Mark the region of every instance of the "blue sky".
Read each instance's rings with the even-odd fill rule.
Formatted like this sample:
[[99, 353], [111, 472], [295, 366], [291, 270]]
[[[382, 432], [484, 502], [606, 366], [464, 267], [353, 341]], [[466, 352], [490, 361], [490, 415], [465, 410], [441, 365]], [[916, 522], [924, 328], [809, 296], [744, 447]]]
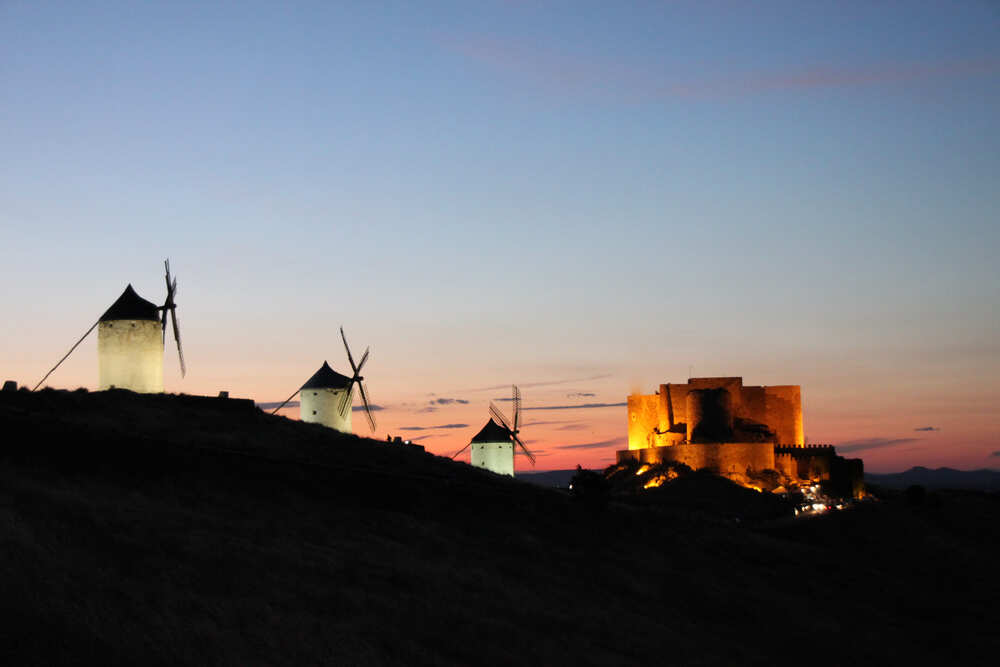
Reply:
[[[211, 392], [222, 387], [263, 400], [280, 400], [325, 359], [344, 367], [335, 328], [342, 323], [357, 346], [373, 345], [369, 386], [383, 403], [386, 428], [419, 425], [406, 406], [467, 388], [609, 376], [572, 388], [618, 403], [631, 390], [696, 375], [743, 375], [748, 384], [801, 383], [813, 441], [920, 440], [908, 455], [884, 446], [870, 453], [887, 468], [937, 461], [978, 468], [996, 448], [998, 373], [997, 177], [1000, 172], [1000, 6], [991, 2], [747, 2], [708, 0], [701, 2], [254, 3], [0, 2], [0, 255], [6, 280], [1, 364], [25, 383], [39, 377], [131, 280], [146, 298], [161, 299], [160, 261], [168, 254], [180, 279], [180, 311], [191, 372], [183, 381], [167, 373], [168, 389]], [[580, 411], [596, 443], [624, 435], [623, 409]], [[94, 351], [84, 346], [52, 382], [95, 385]], [[458, 414], [431, 414], [439, 423], [477, 423], [486, 410], [473, 401]], [[561, 384], [535, 390], [540, 405], [562, 399]], [[457, 449], [471, 434], [452, 428], [439, 447]], [[587, 455], [611, 457], [614, 446]]]

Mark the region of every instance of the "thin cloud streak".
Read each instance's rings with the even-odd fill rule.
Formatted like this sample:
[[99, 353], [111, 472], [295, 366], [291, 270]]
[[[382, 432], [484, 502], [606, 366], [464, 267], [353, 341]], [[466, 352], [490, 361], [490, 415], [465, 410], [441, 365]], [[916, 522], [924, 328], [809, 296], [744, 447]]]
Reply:
[[438, 398], [427, 401], [431, 405], [440, 405], [463, 404], [467, 404], [470, 402], [466, 399], [452, 398]]
[[591, 426], [586, 423], [572, 423], [562, 426], [558, 427], [554, 430], [564, 431], [573, 430], [585, 430]]
[[[582, 378], [576, 378], [561, 380], [526, 383], [522, 383], [516, 384], [520, 388], [527, 388], [556, 385], [577, 382], [582, 382], [608, 378], [613, 376], [613, 374], [608, 373], [599, 375]], [[467, 392], [491, 391], [501, 389], [509, 389], [513, 383], [509, 384], [499, 385], [463, 390]]]
[[593, 449], [605, 448], [610, 446], [617, 445], [616, 446], [625, 444], [627, 438], [621, 437], [602, 441], [588, 443], [584, 443], [572, 445], [564, 445], [553, 447], [556, 449], [562, 450]]
[[605, 61], [588, 61], [579, 55], [557, 53], [537, 47], [488, 37], [468, 37], [441, 40], [445, 47], [465, 57], [545, 86], [547, 90], [558, 90], [638, 101], [667, 98], [680, 99], [713, 99], [750, 96], [777, 92], [897, 84], [968, 77], [1000, 71], [1000, 55], [989, 54], [970, 59], [923, 62], [876, 62], [858, 66], [841, 66], [826, 64], [805, 65], [772, 72], [746, 72], [718, 75], [706, 75], [697, 79], [670, 81], [652, 71], [654, 64], [647, 68], [616, 64]]
[[575, 420], [545, 420], [541, 421], [524, 422], [521, 427], [534, 426], [548, 425], [559, 424], [566, 424], [575, 423]]
[[423, 427], [425, 426], [411, 426], [397, 427], [402, 431], [422, 431], [429, 430], [452, 429], [468, 428], [469, 424], [459, 423], [450, 423], [452, 424], [447, 424]]
[[894, 439], [878, 438], [871, 438], [845, 442], [837, 445], [836, 448], [839, 453], [848, 453], [890, 447], [906, 443], [919, 441], [919, 438], [898, 438]]
[[540, 406], [522, 407], [521, 411], [535, 410], [539, 411], [556, 410], [587, 409], [594, 409], [614, 407], [622, 407], [628, 404], [624, 402], [618, 403], [590, 403], [571, 405], [562, 405]]
[[856, 68], [819, 65], [803, 67], [785, 72], [743, 75], [701, 82], [685, 82], [657, 87], [653, 92], [653, 97], [684, 98], [718, 98], [751, 96], [784, 91], [806, 91], [815, 89], [872, 86], [882, 84], [900, 84], [941, 79], [958, 78], [1000, 71], [1000, 59], [994, 56], [981, 59], [930, 63], [878, 63]]

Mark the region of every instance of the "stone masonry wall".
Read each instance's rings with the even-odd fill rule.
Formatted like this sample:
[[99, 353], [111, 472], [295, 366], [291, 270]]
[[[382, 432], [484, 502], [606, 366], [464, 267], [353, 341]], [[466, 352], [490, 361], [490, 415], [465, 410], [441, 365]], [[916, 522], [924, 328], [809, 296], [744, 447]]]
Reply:
[[774, 446], [770, 443], [708, 443], [706, 444], [688, 444], [649, 448], [640, 450], [623, 450], [618, 452], [618, 461], [628, 458], [652, 464], [670, 461], [683, 463], [695, 470], [703, 468], [711, 468], [724, 475], [731, 476], [744, 476], [748, 468], [755, 471], [775, 468]]
[[634, 394], [627, 397], [627, 405], [628, 446], [630, 450], [647, 448], [654, 445], [652, 435], [659, 423], [658, 408], [658, 398], [657, 394], [647, 395]]
[[785, 386], [768, 386], [763, 388], [765, 393], [765, 412], [762, 419], [756, 419], [766, 424], [776, 433], [778, 445], [804, 445], [804, 433], [801, 403], [801, 388], [795, 384]]

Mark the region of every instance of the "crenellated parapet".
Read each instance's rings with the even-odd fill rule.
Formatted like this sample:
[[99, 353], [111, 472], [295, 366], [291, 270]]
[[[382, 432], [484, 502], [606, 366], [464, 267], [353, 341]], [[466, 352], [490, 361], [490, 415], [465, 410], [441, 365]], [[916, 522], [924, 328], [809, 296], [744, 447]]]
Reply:
[[813, 455], [824, 453], [835, 454], [835, 446], [827, 444], [809, 444], [805, 445], [775, 445], [775, 454], [800, 454], [807, 453]]

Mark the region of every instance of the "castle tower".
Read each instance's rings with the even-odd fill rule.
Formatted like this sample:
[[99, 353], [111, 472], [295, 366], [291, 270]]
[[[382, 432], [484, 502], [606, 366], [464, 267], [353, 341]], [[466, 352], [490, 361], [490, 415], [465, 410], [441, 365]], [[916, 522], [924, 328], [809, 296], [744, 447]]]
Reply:
[[471, 448], [471, 465], [486, 469], [498, 474], [514, 476], [514, 450], [510, 432], [491, 418], [489, 422], [473, 437], [470, 444]]
[[163, 391], [163, 329], [159, 308], [154, 304], [140, 297], [129, 284], [121, 295], [99, 319], [98, 338], [99, 389], [120, 388], [142, 393], [159, 393]]
[[[300, 389], [300, 421], [321, 424], [344, 433], [352, 433], [351, 406], [353, 397], [352, 386], [352, 379], [334, 371], [325, 360], [322, 366]], [[341, 412], [345, 391], [348, 395], [346, 411]]]

